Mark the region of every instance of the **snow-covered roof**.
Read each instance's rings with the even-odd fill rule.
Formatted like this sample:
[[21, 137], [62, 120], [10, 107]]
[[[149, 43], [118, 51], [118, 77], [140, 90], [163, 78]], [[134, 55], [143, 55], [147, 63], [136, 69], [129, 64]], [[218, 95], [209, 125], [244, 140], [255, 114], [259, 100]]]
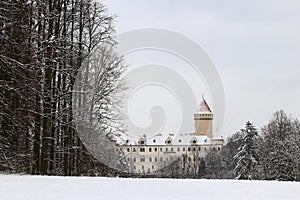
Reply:
[[209, 106], [205, 99], [204, 100], [204, 96], [203, 99], [199, 106], [199, 110], [198, 108], [197, 113], [202, 114], [202, 113], [207, 114], [211, 114], [212, 112], [212, 111]]
[[193, 134], [195, 133], [185, 133], [183, 134], [176, 134], [178, 135], [171, 134], [167, 135], [159, 134], [152, 136], [141, 135], [140, 137], [132, 136], [128, 135], [124, 135], [118, 138], [117, 139], [117, 143], [121, 145], [137, 145], [141, 144], [141, 140], [145, 142], [143, 144], [151, 146], [162, 145], [192, 145], [190, 144], [199, 145], [207, 145], [211, 144], [211, 138], [207, 136], [197, 136]]

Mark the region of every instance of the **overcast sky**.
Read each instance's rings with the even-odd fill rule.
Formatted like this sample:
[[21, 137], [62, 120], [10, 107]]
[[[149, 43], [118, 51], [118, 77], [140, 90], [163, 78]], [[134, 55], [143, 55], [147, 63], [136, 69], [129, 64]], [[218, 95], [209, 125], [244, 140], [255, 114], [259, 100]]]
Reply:
[[300, 80], [300, 0], [257, 0], [245, 1], [241, 0], [211, 1], [191, 0], [187, 1], [179, 0], [104, 0], [110, 13], [118, 16], [115, 23], [117, 33], [148, 27], [153, 27], [173, 30], [187, 36], [204, 48], [216, 66], [221, 76], [225, 90], [226, 104], [225, 124], [222, 135], [229, 135], [244, 127], [245, 121], [250, 120], [259, 128], [269, 121], [276, 110], [282, 109], [295, 117], [300, 118], [300, 96], [299, 92]]

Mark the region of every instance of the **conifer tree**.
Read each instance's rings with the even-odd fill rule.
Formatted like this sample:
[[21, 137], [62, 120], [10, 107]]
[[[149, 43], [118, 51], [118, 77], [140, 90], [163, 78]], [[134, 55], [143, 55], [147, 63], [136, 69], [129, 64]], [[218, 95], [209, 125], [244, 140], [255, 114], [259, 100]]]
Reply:
[[242, 143], [237, 153], [234, 157], [237, 163], [235, 169], [234, 167], [234, 171], [236, 175], [236, 179], [244, 179], [249, 180], [256, 179], [257, 175], [257, 167], [258, 159], [257, 150], [257, 146], [255, 142], [255, 139], [258, 135], [256, 129], [253, 124], [248, 121], [246, 124], [246, 127], [242, 131], [244, 135], [243, 138]]

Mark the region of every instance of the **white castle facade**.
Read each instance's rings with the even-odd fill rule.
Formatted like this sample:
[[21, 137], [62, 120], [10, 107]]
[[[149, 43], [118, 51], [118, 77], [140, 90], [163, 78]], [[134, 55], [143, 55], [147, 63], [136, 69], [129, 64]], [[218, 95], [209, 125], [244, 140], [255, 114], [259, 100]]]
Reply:
[[[213, 113], [204, 98], [203, 99], [196, 114], [194, 114], [195, 126], [195, 133], [174, 134], [170, 134], [166, 136], [159, 134], [155, 136], [148, 137], [144, 135], [137, 139], [133, 139], [128, 137], [122, 137], [122, 141], [117, 143], [119, 143], [127, 161], [130, 173], [154, 174], [170, 165], [176, 161], [181, 166], [187, 163], [198, 163], [212, 150], [220, 152], [224, 142], [223, 138], [215, 138], [212, 131]], [[193, 166], [199, 166], [198, 164]]]

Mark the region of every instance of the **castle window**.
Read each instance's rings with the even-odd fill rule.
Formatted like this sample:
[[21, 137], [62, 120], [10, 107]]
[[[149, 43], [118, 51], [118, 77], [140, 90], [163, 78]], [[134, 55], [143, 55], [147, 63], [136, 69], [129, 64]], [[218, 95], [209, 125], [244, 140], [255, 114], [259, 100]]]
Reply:
[[130, 159], [130, 158], [128, 158], [127, 160], [129, 163]]
[[162, 148], [160, 148], [161, 153], [162, 152]]
[[155, 162], [159, 161], [158, 160], [156, 156], [155, 158]]
[[217, 150], [215, 149], [217, 148], [213, 147], [213, 151]]
[[177, 149], [178, 153], [180, 150], [179, 146]]
[[206, 151], [206, 147], [204, 147], [204, 151]]
[[136, 152], [136, 150], [137, 149], [133, 148], [133, 152]]
[[152, 165], [152, 169], [154, 169], [154, 165]]
[[136, 162], [136, 158], [133, 158], [133, 162]]
[[140, 152], [145, 152], [145, 148], [140, 148]]
[[140, 157], [140, 162], [145, 162], [145, 158], [143, 156], [141, 159]]
[[199, 147], [199, 151], [201, 151], [201, 147]]
[[128, 138], [126, 141], [127, 145], [129, 142]]
[[185, 147], [184, 149], [183, 147], [183, 151], [186, 151]]
[[220, 149], [222, 148], [218, 147], [218, 151], [222, 150]]
[[156, 143], [156, 140], [154, 138], [153, 143]]
[[194, 146], [193, 151], [196, 151], [196, 148]]
[[173, 146], [171, 149], [172, 153], [173, 151]]
[[207, 142], [206, 138], [204, 141], [205, 142]]
[[189, 156], [188, 159], [189, 163], [191, 160], [191, 158]]
[[140, 141], [140, 145], [141, 143], [143, 146], [144, 142], [145, 141]]
[[149, 152], [152, 152], [152, 148], [149, 148]]
[[167, 146], [165, 149], [166, 153], [168, 150]]
[[161, 163], [163, 160], [162, 156], [160, 159]]
[[154, 148], [154, 151], [157, 152], [157, 148]]
[[194, 140], [192, 142], [193, 144], [197, 144], [195, 143], [198, 141]]
[[171, 140], [167, 140], [166, 142], [167, 144], [171, 144]]
[[181, 139], [179, 139], [179, 143], [181, 143]]
[[190, 147], [189, 146], [188, 151], [191, 151]]
[[150, 162], [152, 162], [152, 158], [150, 156], [149, 161]]
[[127, 152], [130, 152], [130, 148], [127, 148]]
[[144, 169], [144, 165], [142, 165], [141, 168]]

